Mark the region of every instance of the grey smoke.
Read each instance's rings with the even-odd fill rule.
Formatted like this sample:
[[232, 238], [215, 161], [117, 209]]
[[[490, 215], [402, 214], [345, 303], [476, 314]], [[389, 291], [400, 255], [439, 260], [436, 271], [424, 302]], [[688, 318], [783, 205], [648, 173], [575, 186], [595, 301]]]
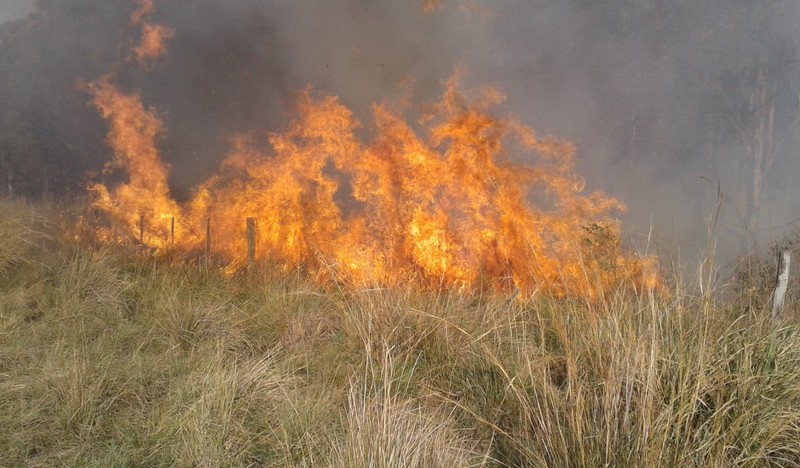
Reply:
[[[484, 16], [464, 9], [465, 2], [451, 0], [439, 11], [423, 16], [418, 1], [377, 0], [309, 1], [209, 0], [179, 2], [159, 1], [153, 20], [176, 29], [164, 64], [148, 72], [117, 64], [118, 78], [126, 89], [141, 89], [144, 101], [160, 110], [170, 131], [162, 143], [165, 157], [174, 167], [174, 189], [180, 194], [213, 172], [225, 153], [231, 133], [254, 130], [279, 130], [287, 121], [293, 92], [309, 84], [319, 91], [336, 95], [367, 124], [370, 103], [400, 98], [399, 82], [412, 79], [417, 103], [436, 98], [443, 82], [458, 65], [466, 68], [465, 90], [493, 84], [508, 96], [498, 113], [512, 113], [539, 132], [574, 141], [579, 149], [579, 168], [590, 189], [602, 189], [626, 202], [630, 210], [622, 216], [631, 242], [642, 248], [651, 226], [661, 249], [680, 248], [687, 259], [705, 247], [705, 218], [713, 213], [718, 183], [725, 197], [724, 215], [717, 230], [720, 252], [730, 258], [747, 250], [749, 234], [744, 233], [746, 205], [752, 185], [752, 136], [757, 126], [750, 103], [760, 73], [765, 77], [775, 118], [769, 157], [774, 161], [764, 179], [763, 205], [754, 234], [761, 247], [791, 231], [800, 217], [799, 121], [800, 67], [796, 53], [800, 44], [800, 1], [733, 2], [726, 0], [515, 0], [477, 2], [492, 13]], [[96, 30], [97, 39], [123, 47], [130, 38], [124, 22], [132, 4], [127, 0], [38, 0], [52, 15], [90, 15], [114, 25]], [[97, 70], [89, 66], [65, 73], [64, 78], [91, 79]], [[86, 115], [87, 126], [103, 124]], [[97, 136], [96, 128], [85, 135]]]
[[34, 11], [35, 7], [33, 0], [4, 0], [3, 4], [0, 7], [0, 23], [19, 19]]

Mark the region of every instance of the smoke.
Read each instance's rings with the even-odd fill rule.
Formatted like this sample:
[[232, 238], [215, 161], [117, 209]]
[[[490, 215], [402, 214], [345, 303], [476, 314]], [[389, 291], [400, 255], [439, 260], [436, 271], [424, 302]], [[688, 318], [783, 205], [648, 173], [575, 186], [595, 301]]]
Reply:
[[26, 15], [34, 10], [35, 8], [32, 0], [5, 0], [2, 6], [0, 6], [0, 23], [17, 19], [22, 18]]
[[422, 15], [419, 5], [399, 2], [273, 2], [269, 4], [253, 0], [226, 2], [207, 0], [179, 6], [169, 2], [155, 3], [154, 21], [174, 29], [174, 35], [168, 42], [168, 54], [161, 64], [148, 72], [120, 73], [120, 79], [131, 88], [141, 88], [144, 100], [164, 113], [168, 135], [163, 145], [165, 158], [174, 166], [173, 181], [179, 194], [186, 194], [190, 188], [216, 171], [235, 134], [252, 131], [279, 130], [288, 122], [295, 93], [308, 86], [325, 93], [336, 95], [364, 121], [368, 121], [372, 103], [401, 99], [411, 87], [416, 101], [429, 101], [441, 93], [443, 83], [460, 61], [460, 45], [470, 38], [468, 14], [456, 13], [462, 29], [449, 15]]
[[[688, 259], [706, 246], [706, 218], [714, 213], [719, 186], [724, 210], [716, 231], [719, 253], [731, 257], [788, 233], [800, 216], [798, 173], [800, 69], [795, 52], [800, 44], [800, 3], [795, 1], [733, 2], [725, 0], [511, 0], [500, 2], [361, 0], [298, 2], [247, 0], [202, 0], [178, 2], [155, 1], [152, 20], [173, 30], [167, 54], [145, 72], [135, 65], [114, 63], [102, 57], [120, 56], [140, 39], [128, 18], [136, 6], [131, 0], [39, 0], [37, 5], [47, 13], [25, 21], [51, 23], [102, 22], [103, 27], [82, 29], [68, 43], [94, 43], [92, 61], [83, 57], [79, 46], [69, 49], [70, 59], [60, 62], [62, 80], [93, 80], [104, 60], [125, 90], [141, 90], [142, 100], [162, 114], [167, 134], [160, 143], [164, 159], [172, 165], [172, 188], [186, 199], [192, 186], [214, 173], [237, 132], [280, 130], [287, 122], [295, 92], [307, 86], [337, 96], [366, 123], [372, 103], [406, 99], [423, 104], [441, 93], [442, 83], [457, 67], [464, 67], [464, 89], [493, 85], [508, 96], [502, 111], [515, 115], [541, 133], [573, 140], [578, 147], [578, 166], [590, 190], [601, 189], [624, 201], [629, 208], [623, 219], [631, 242], [643, 246], [652, 227], [659, 245], [669, 252], [678, 246]], [[63, 138], [96, 138], [102, 124], [85, 104], [81, 109], [67, 109], [84, 125]], [[762, 189], [755, 187], [757, 154], [761, 154]]]

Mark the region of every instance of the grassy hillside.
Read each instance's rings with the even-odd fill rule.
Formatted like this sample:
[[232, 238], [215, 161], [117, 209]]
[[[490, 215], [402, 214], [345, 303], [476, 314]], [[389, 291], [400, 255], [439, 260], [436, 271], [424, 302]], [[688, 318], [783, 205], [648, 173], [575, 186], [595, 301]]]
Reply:
[[506, 302], [508, 298], [393, 290], [349, 291], [324, 290], [292, 275], [280, 275], [267, 269], [230, 279], [211, 268], [181, 266], [76, 244], [61, 231], [57, 214], [41, 215], [48, 208], [7, 202], [0, 203], [0, 466], [342, 466], [346, 467], [579, 466], [800, 466], [800, 340], [796, 321], [772, 326], [758, 306], [745, 307], [674, 294], [662, 297], [622, 295], [593, 303], [577, 298]]

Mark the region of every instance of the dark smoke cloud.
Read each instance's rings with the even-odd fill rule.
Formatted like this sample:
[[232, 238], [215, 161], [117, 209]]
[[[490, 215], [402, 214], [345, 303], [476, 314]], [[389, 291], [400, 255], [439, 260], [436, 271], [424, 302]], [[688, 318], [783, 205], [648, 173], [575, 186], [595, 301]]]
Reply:
[[[367, 123], [370, 103], [401, 98], [405, 90], [397, 84], [412, 81], [417, 103], [436, 98], [443, 80], [459, 65], [466, 69], [464, 88], [495, 84], [509, 99], [498, 112], [513, 113], [539, 131], [575, 141], [579, 149], [579, 165], [590, 189], [602, 188], [630, 206], [624, 218], [629, 233], [639, 245], [651, 226], [664, 246], [679, 246], [689, 258], [705, 245], [705, 218], [713, 213], [718, 183], [725, 197], [724, 215], [719, 227], [720, 250], [729, 255], [746, 250], [755, 237], [762, 247], [770, 238], [783, 236], [800, 216], [798, 169], [800, 69], [796, 52], [800, 43], [800, 1], [733, 2], [726, 0], [514, 0], [488, 2], [441, 1], [430, 14], [422, 14], [422, 1], [372, 0], [317, 1], [197, 0], [191, 2], [157, 1], [153, 20], [176, 30], [163, 63], [149, 71], [117, 61], [135, 38], [126, 21], [134, 3], [127, 0], [39, 0], [37, 4], [46, 14], [32, 16], [0, 45], [0, 58], [11, 57], [16, 73], [0, 82], [1, 94], [33, 117], [32, 134], [51, 118], [59, 140], [49, 145], [72, 158], [64, 164], [96, 169], [108, 153], [102, 146], [103, 124], [86, 104], [87, 96], [58, 97], [73, 90], [75, 80], [90, 80], [113, 68], [125, 89], [141, 89], [144, 101], [160, 109], [169, 132], [161, 143], [165, 159], [172, 164], [175, 192], [186, 196], [192, 185], [211, 174], [224, 156], [232, 133], [262, 129], [280, 130], [289, 117], [293, 92], [306, 86], [337, 95]], [[766, 105], [774, 112], [772, 136], [764, 152], [771, 164], [764, 177], [763, 204], [753, 233], [746, 233], [752, 196], [753, 152], [759, 114], [751, 102], [760, 82], [766, 91]], [[16, 146], [6, 143], [0, 150], [10, 154]], [[26, 82], [24, 73], [41, 75]]]
[[[389, 1], [309, 2], [274, 2], [270, 4], [254, 0], [225, 1], [208, 0], [193, 2], [189, 5], [159, 2], [154, 20], [173, 27], [176, 35], [168, 44], [169, 52], [162, 66], [145, 73], [138, 71], [127, 74], [129, 88], [142, 88], [146, 100], [165, 112], [170, 135], [165, 142], [165, 155], [175, 167], [174, 178], [179, 190], [184, 190], [215, 171], [234, 133], [256, 130], [278, 130], [287, 123], [294, 93], [308, 85], [323, 93], [336, 94], [366, 122], [372, 103], [400, 97], [400, 82], [412, 80], [422, 100], [429, 100], [441, 91], [441, 83], [451, 73], [459, 59], [459, 44], [468, 39], [467, 30], [456, 32], [447, 16], [422, 16], [418, 5]], [[466, 26], [470, 18], [459, 15]]]

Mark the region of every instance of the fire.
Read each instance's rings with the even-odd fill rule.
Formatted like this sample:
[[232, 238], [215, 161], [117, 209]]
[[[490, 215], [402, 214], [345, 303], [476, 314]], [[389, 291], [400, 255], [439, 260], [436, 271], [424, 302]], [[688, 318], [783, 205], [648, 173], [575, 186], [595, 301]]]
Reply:
[[430, 13], [442, 7], [443, 0], [422, 0], [421, 7], [424, 13]]
[[172, 29], [161, 25], [147, 23], [143, 25], [141, 42], [133, 48], [134, 55], [140, 63], [145, 64], [152, 62], [165, 54], [167, 50], [165, 44], [166, 40], [172, 38], [174, 33]]
[[[127, 173], [128, 181], [120, 184], [111, 191], [101, 182], [90, 187], [96, 208], [107, 214], [118, 226], [121, 231], [130, 235], [137, 234], [139, 240], [155, 247], [163, 247], [172, 232], [172, 219], [180, 214], [180, 209], [170, 196], [168, 185], [168, 167], [161, 161], [156, 145], [156, 140], [163, 130], [163, 125], [153, 109], [145, 109], [138, 94], [127, 95], [119, 91], [111, 82], [110, 75], [88, 85], [94, 97], [93, 104], [110, 126], [108, 143], [114, 150], [114, 160], [106, 166], [109, 173], [115, 168], [121, 168]], [[143, 224], [147, 225], [147, 238], [144, 237]]]
[[[154, 142], [164, 127], [154, 111], [143, 106], [138, 95], [124, 95], [106, 79], [92, 84], [95, 105], [110, 125], [109, 143], [116, 150], [113, 168], [125, 170], [129, 179], [112, 190], [103, 184], [94, 185], [94, 205], [131, 237], [157, 249], [171, 245], [182, 252], [205, 249], [205, 229], [212, 228], [212, 254], [227, 260], [234, 269], [247, 265], [246, 219], [256, 219], [256, 256], [289, 270], [304, 269], [320, 282], [334, 281], [355, 287], [396, 286], [414, 282], [424, 287], [443, 287], [469, 291], [518, 289], [527, 295], [543, 289], [559, 294], [577, 293], [592, 295], [632, 277], [642, 284], [653, 283], [653, 267], [645, 260], [626, 257], [617, 246], [619, 223], [610, 215], [624, 206], [601, 192], [584, 194], [584, 182], [574, 171], [575, 148], [570, 143], [540, 137], [517, 120], [494, 117], [489, 110], [503, 97], [490, 90], [470, 102], [459, 93], [457, 75], [448, 82], [442, 100], [421, 120], [427, 131], [418, 132], [387, 105], [374, 105], [374, 138], [364, 143], [356, 135], [362, 126], [336, 97], [318, 95], [309, 89], [298, 94], [296, 119], [284, 132], [269, 134], [268, 145], [257, 144], [257, 135], [239, 135], [218, 174], [198, 187], [193, 201], [181, 206], [170, 197], [167, 181], [168, 168], [160, 159]], [[171, 220], [177, 218], [181, 235], [171, 238]], [[147, 234], [141, 235], [143, 215]]]
[[[96, 230], [101, 240], [129, 239], [158, 251], [203, 252], [225, 260], [233, 272], [258, 259], [275, 263], [287, 270], [304, 270], [319, 282], [335, 282], [355, 287], [414, 285], [470, 291], [522, 291], [522, 298], [543, 290], [556, 294], [595, 295], [631, 279], [636, 286], [655, 287], [658, 281], [652, 260], [624, 255], [618, 244], [620, 225], [611, 215], [625, 206], [601, 192], [584, 194], [584, 180], [575, 173], [575, 147], [571, 144], [540, 136], [517, 120], [493, 116], [491, 109], [505, 98], [490, 88], [469, 101], [459, 91], [458, 72], [447, 83], [441, 101], [430, 107], [416, 127], [387, 105], [373, 105], [373, 138], [363, 142], [361, 124], [336, 97], [320, 95], [307, 88], [298, 94], [295, 119], [283, 133], [270, 133], [264, 145], [257, 134], [237, 136], [218, 174], [196, 188], [193, 200], [181, 205], [171, 197], [168, 182], [169, 168], [161, 159], [156, 145], [165, 128], [155, 109], [145, 107], [138, 93], [123, 93], [108, 75], [88, 85], [95, 106], [110, 127], [108, 141], [115, 155], [104, 174], [123, 173], [126, 179], [113, 185], [101, 182], [91, 186], [93, 208], [103, 213], [112, 225]], [[131, 25], [142, 27], [144, 41], [132, 50], [143, 65], [165, 53], [164, 42], [173, 30], [145, 21], [154, 12], [153, 0], [137, 0], [138, 9], [131, 15]], [[439, 2], [426, 0], [425, 5], [434, 6]]]
[[134, 10], [130, 17], [130, 22], [132, 26], [141, 26], [141, 38], [138, 44], [132, 47], [132, 54], [139, 63], [146, 66], [151, 64], [167, 53], [166, 42], [174, 36], [174, 30], [165, 26], [148, 22], [147, 19], [155, 12], [155, 8], [153, 0], [137, 0], [138, 8]]
[[130, 22], [132, 26], [137, 26], [142, 23], [145, 17], [149, 16], [155, 12], [154, 0], [136, 0], [135, 4], [139, 5], [137, 9], [133, 11], [130, 17]]

